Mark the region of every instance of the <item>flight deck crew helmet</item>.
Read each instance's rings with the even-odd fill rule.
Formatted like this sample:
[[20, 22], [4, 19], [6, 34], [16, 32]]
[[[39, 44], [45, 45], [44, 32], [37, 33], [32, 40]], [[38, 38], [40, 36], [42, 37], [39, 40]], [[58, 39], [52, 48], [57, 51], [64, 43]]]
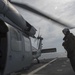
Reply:
[[61, 31], [65, 34], [70, 32], [68, 28], [66, 28]]

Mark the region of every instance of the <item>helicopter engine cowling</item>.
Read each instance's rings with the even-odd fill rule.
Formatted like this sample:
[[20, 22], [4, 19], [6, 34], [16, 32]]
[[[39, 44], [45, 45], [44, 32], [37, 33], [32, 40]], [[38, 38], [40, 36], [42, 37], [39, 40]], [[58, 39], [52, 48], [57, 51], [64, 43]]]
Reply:
[[30, 24], [26, 24], [26, 21], [24, 19], [19, 13], [12, 5], [9, 1], [5, 0], [0, 0], [0, 14], [3, 14], [5, 18], [6, 17], [9, 19], [16, 25], [22, 29], [23, 33], [26, 33], [30, 36], [34, 36], [36, 32], [36, 29], [32, 26]]

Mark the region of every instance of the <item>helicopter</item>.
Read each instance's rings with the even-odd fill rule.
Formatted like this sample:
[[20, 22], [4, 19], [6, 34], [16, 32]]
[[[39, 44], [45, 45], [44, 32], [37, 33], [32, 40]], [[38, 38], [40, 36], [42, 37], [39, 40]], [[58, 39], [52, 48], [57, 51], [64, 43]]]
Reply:
[[[32, 52], [32, 48], [31, 41], [30, 37], [35, 38], [36, 38], [35, 36], [35, 34], [37, 30], [30, 24], [26, 21], [12, 4], [13, 4], [23, 9], [25, 9], [38, 15], [54, 22], [61, 26], [71, 28], [69, 29], [74, 28], [70, 26], [70, 25], [63, 22], [51, 16], [45, 14], [25, 4], [17, 3], [18, 2], [13, 2], [10, 0], [11, 1], [7, 0], [0, 0], [0, 25], [1, 23], [0, 30], [1, 30], [0, 33], [1, 34], [0, 39], [0, 48], [1, 46], [0, 53], [0, 71], [1, 75], [5, 75], [9, 74], [13, 72], [15, 72], [28, 67], [30, 66], [33, 60], [33, 59], [37, 58], [36, 59], [40, 56], [41, 52], [45, 52], [45, 49], [44, 51], [40, 51], [42, 47], [41, 48], [43, 38], [40, 36], [37, 37], [37, 39], [41, 40], [39, 42], [38, 50], [34, 52]], [[55, 51], [55, 48], [54, 49]], [[49, 50], [48, 51], [49, 53]]]

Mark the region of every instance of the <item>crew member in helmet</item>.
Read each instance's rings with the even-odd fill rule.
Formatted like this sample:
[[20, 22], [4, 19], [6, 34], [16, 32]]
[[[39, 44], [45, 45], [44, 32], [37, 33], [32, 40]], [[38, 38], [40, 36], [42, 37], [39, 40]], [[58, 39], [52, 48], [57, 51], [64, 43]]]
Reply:
[[68, 28], [64, 28], [66, 29], [62, 29], [64, 30], [62, 31], [65, 36], [64, 35], [63, 41], [64, 41], [62, 45], [66, 50], [67, 52], [67, 56], [69, 59], [71, 64], [74, 71], [75, 73], [75, 36], [71, 33], [70, 32]]

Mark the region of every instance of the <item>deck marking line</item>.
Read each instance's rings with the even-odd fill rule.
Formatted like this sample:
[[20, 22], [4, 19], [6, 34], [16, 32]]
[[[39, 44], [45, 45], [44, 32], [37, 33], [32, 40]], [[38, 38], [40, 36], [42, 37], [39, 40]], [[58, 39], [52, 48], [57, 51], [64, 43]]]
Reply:
[[56, 58], [51, 61], [38, 68], [27, 74], [20, 74], [23, 75], [32, 75], [45, 67], [56, 60], [58, 59]]

